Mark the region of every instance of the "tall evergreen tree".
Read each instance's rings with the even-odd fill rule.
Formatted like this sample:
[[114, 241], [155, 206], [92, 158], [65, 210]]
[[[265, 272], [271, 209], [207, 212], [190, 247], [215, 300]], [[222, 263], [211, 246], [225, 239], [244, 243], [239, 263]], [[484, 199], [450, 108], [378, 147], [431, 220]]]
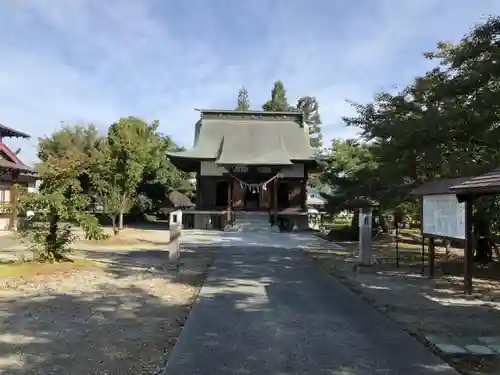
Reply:
[[239, 91], [238, 95], [236, 111], [248, 111], [250, 108], [250, 103], [248, 95], [248, 91], [246, 87], [242, 87]]
[[308, 126], [311, 147], [316, 148], [321, 148], [323, 144], [322, 139], [323, 141], [321, 125], [322, 123], [319, 111], [319, 105], [316, 98], [308, 96], [304, 96], [299, 99], [297, 105], [297, 110], [303, 113], [304, 117], [304, 121]]
[[286, 95], [286, 91], [284, 85], [282, 81], [278, 80], [274, 84], [271, 94], [271, 99], [266, 102], [262, 107], [264, 111], [281, 112], [288, 111], [292, 109], [287, 100]]

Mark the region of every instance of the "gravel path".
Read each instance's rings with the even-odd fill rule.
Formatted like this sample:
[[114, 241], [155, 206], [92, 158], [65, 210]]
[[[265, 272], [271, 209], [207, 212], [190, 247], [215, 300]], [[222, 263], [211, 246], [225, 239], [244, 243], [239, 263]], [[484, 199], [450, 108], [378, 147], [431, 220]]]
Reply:
[[73, 375], [152, 374], [161, 369], [167, 353], [175, 342], [184, 322], [205, 270], [211, 260], [213, 252], [193, 252], [184, 254], [184, 268], [179, 272], [156, 266], [162, 262], [164, 252], [144, 250], [131, 252], [111, 253], [94, 251], [90, 256], [104, 262], [104, 266], [73, 273], [37, 276], [29, 280], [17, 279], [6, 288], [0, 288], [0, 374], [19, 375]]

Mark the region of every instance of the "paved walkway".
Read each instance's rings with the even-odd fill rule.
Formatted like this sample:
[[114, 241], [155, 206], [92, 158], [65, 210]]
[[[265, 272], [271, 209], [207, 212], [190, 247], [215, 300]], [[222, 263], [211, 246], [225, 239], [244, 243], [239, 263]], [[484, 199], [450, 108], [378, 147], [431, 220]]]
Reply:
[[171, 354], [164, 375], [259, 374], [287, 375], [291, 374], [404, 375], [456, 375], [458, 374], [416, 341], [331, 277], [313, 267], [299, 251], [286, 249], [292, 245], [301, 246], [318, 244], [317, 240], [305, 234], [296, 238], [285, 234], [277, 234], [262, 241], [251, 236], [237, 240], [226, 238], [206, 243], [225, 243], [192, 311], [178, 343]]

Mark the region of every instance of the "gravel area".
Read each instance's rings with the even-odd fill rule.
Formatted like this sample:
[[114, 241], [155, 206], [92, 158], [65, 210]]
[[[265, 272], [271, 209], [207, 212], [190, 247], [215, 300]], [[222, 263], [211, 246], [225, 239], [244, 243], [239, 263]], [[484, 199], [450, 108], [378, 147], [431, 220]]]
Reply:
[[[415, 255], [407, 249], [403, 250], [402, 260], [398, 269], [394, 263], [395, 251], [390, 248], [381, 249], [374, 246], [374, 257], [378, 263], [368, 272], [358, 273], [355, 266], [358, 262], [352, 245], [347, 244], [344, 251], [321, 251], [311, 250], [306, 252], [317, 264], [336, 277], [393, 320], [399, 323], [407, 330], [425, 343], [425, 337], [431, 335], [442, 337], [472, 339], [484, 336], [496, 336], [500, 329], [500, 282], [498, 278], [500, 266], [492, 264], [490, 269], [476, 268], [474, 281], [475, 291], [471, 297], [463, 294], [463, 264], [461, 259], [443, 260], [445, 249], [439, 248], [435, 279], [420, 275], [421, 270], [419, 249], [415, 250]], [[438, 352], [444, 359], [466, 375], [495, 375], [500, 373], [500, 360], [498, 356], [448, 356]]]
[[173, 347], [203, 280], [207, 268], [214, 258], [215, 250], [200, 249], [184, 252], [182, 258], [183, 266], [178, 270], [164, 267], [165, 252], [158, 250], [144, 250], [109, 252], [103, 250], [78, 253], [99, 262], [99, 266], [90, 269], [47, 275], [38, 275], [28, 279], [16, 278], [0, 287], [0, 374], [19, 375], [71, 375], [154, 374], [161, 371], [169, 351]]

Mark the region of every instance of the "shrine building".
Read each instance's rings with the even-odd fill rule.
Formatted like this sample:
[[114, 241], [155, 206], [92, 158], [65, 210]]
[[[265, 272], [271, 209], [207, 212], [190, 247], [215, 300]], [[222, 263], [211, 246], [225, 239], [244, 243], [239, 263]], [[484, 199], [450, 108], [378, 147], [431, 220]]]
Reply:
[[289, 229], [307, 229], [307, 189], [308, 173], [317, 168], [313, 150], [310, 146], [307, 126], [303, 121], [303, 115], [298, 112], [278, 112], [215, 110], [201, 110], [201, 119], [195, 124], [194, 146], [186, 151], [168, 153], [168, 157], [176, 167], [186, 172], [196, 172], [196, 197], [194, 210], [185, 213], [194, 214], [193, 228], [205, 228], [209, 222], [219, 222], [214, 226], [223, 229], [238, 223], [239, 218], [262, 217], [266, 219], [269, 226], [280, 223]]
[[5, 143], [5, 139], [10, 138], [20, 138], [29, 139], [30, 135], [0, 124], [0, 231], [11, 229], [15, 229], [17, 225], [17, 219], [15, 211], [13, 207], [19, 193], [13, 186], [30, 191], [34, 191], [38, 177], [33, 169], [29, 166], [23, 163], [19, 158], [16, 152], [13, 152]]

